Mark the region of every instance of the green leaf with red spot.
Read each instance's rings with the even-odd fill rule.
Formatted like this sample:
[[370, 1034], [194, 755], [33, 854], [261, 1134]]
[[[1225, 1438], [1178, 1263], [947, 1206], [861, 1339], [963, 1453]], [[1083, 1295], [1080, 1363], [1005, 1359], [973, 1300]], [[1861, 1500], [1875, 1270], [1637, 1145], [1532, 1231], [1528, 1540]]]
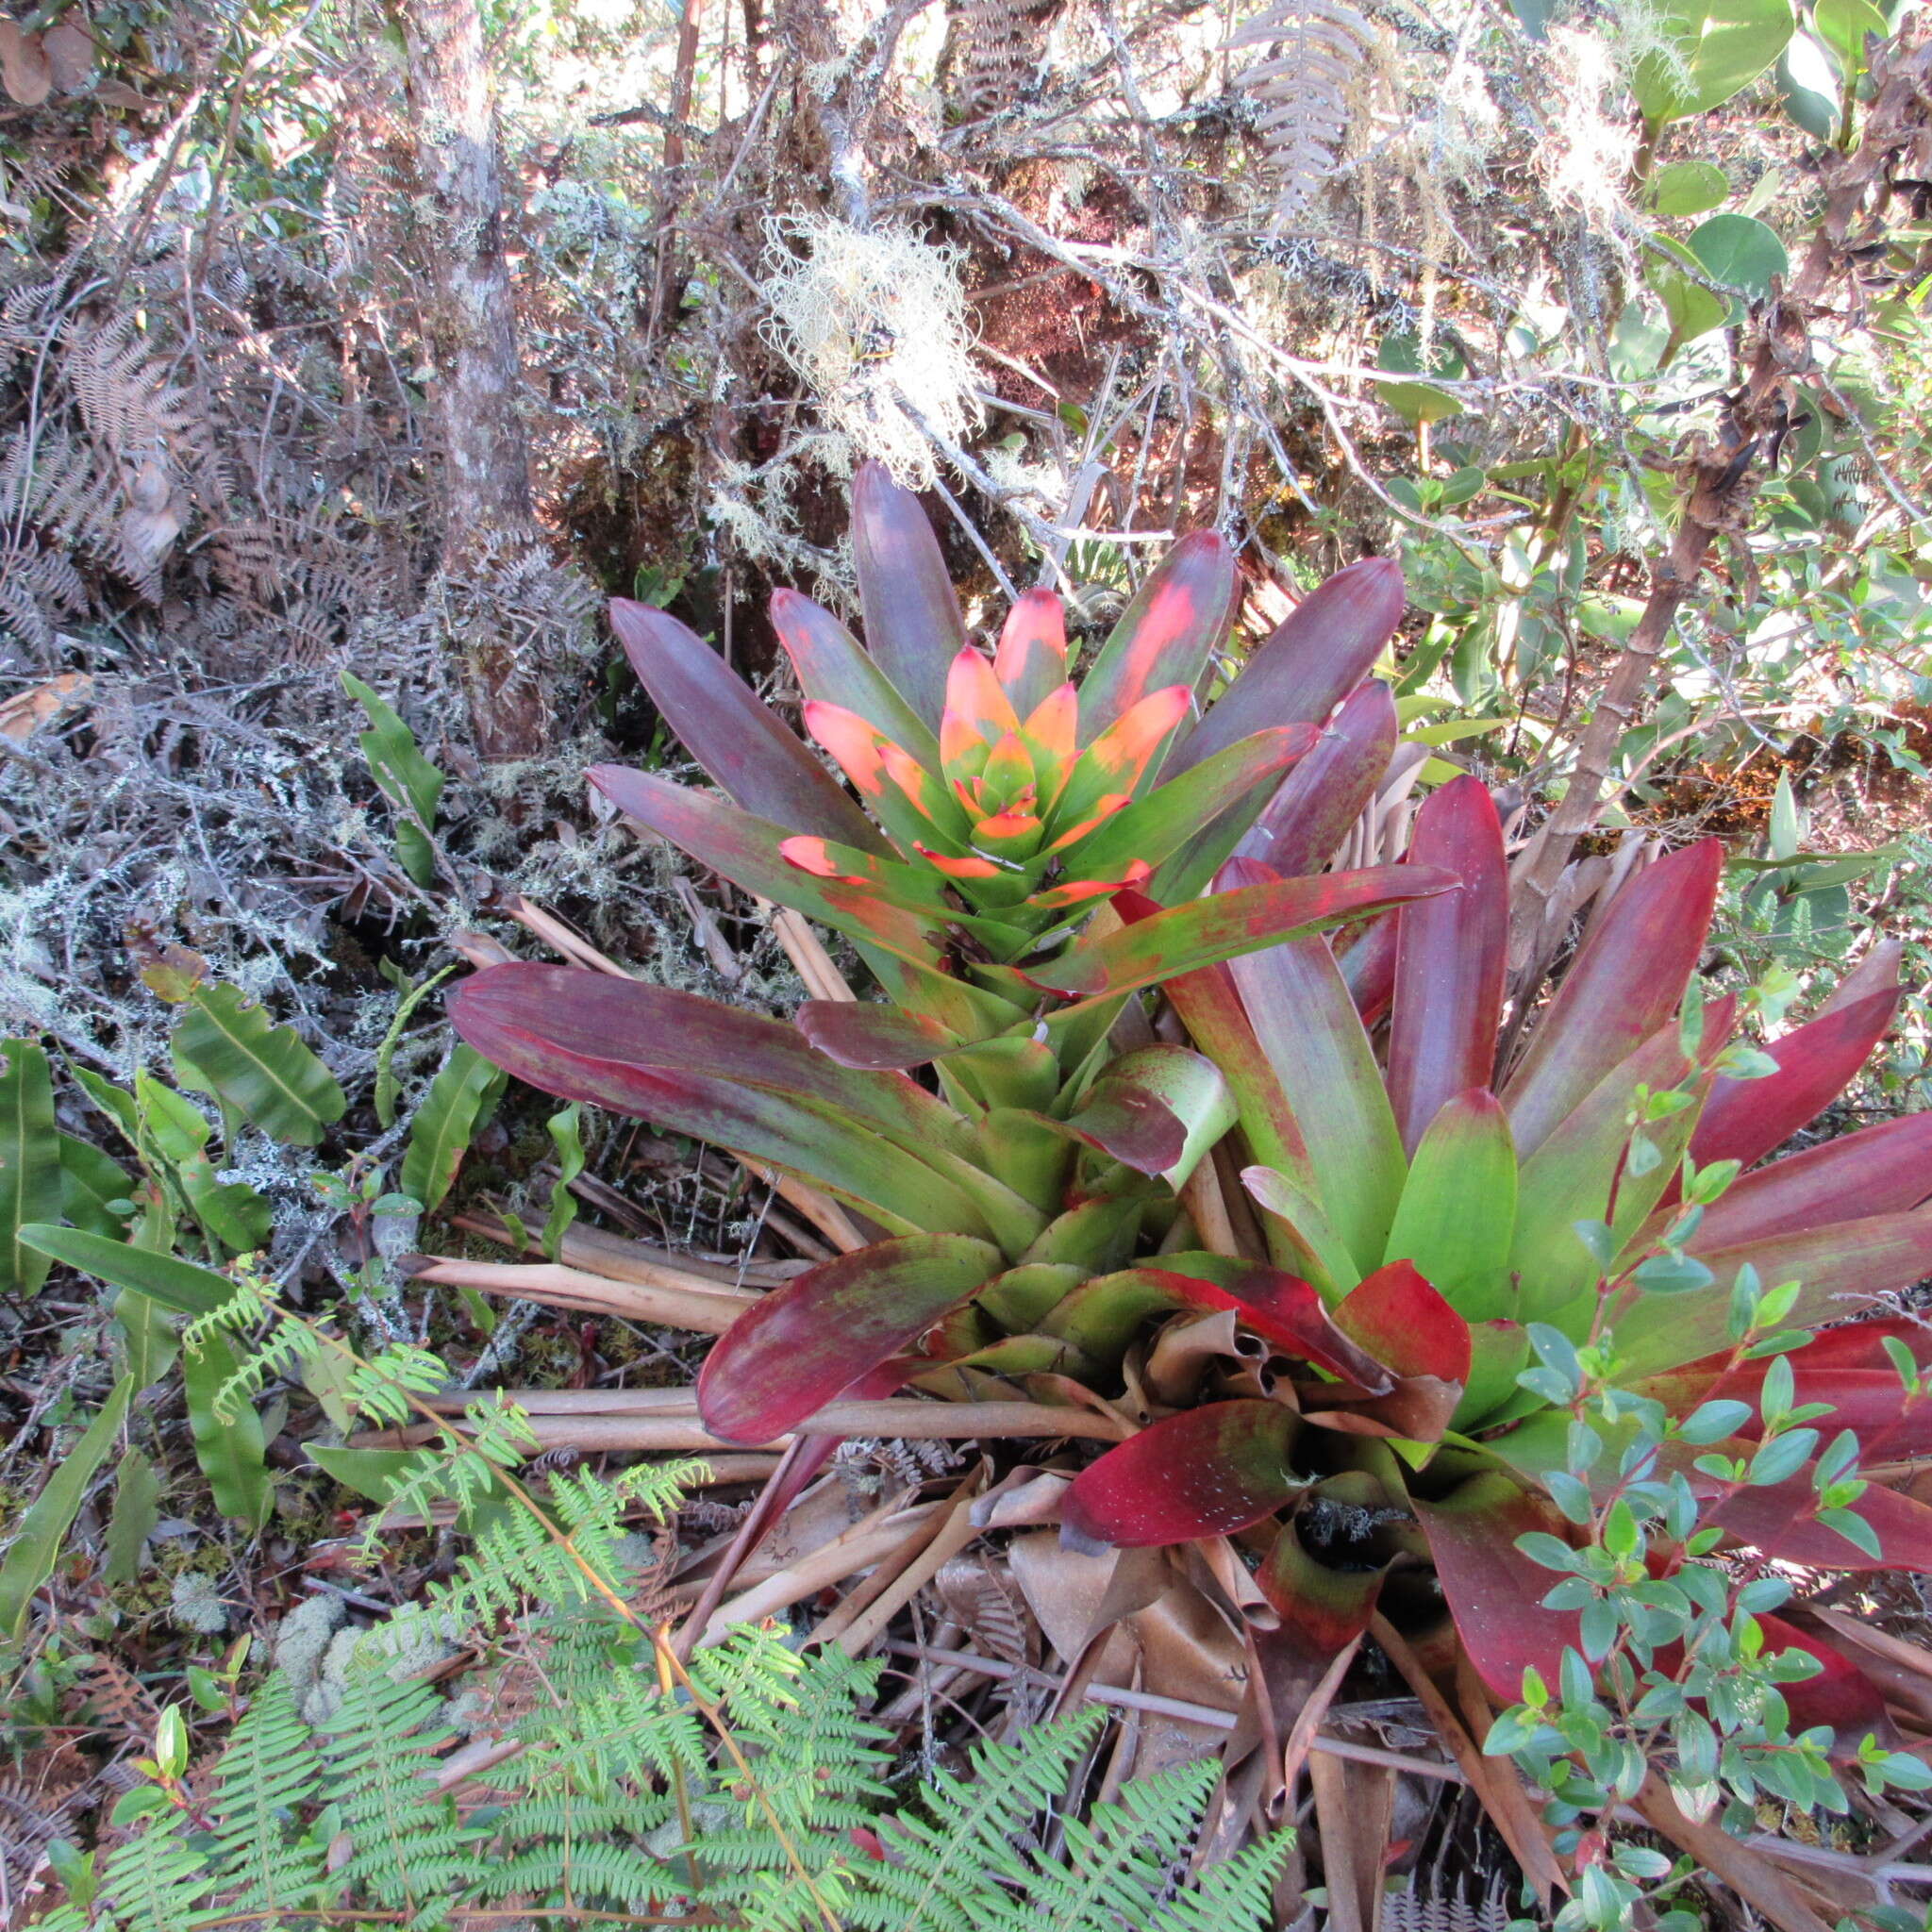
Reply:
[[751, 1309], [713, 1346], [698, 1380], [698, 1409], [708, 1428], [730, 1441], [769, 1441], [795, 1428], [862, 1376], [913, 1343], [952, 1308], [964, 1303], [1001, 1268], [1000, 1253], [989, 1244], [955, 1234], [923, 1234], [878, 1243], [822, 1264], [774, 1291]]
[[1452, 878], [1425, 868], [1380, 867], [1312, 879], [1271, 880], [1166, 909], [1104, 937], [1077, 941], [1053, 963], [1021, 970], [1028, 983], [1071, 998], [1091, 999], [1135, 991], [1194, 970], [1348, 922], [1368, 912], [1451, 888]]
[[1404, 1144], [1412, 1153], [1446, 1102], [1471, 1089], [1488, 1089], [1494, 1074], [1505, 982], [1508, 914], [1508, 885], [1500, 822], [1487, 788], [1476, 777], [1464, 775], [1437, 790], [1420, 807], [1407, 857], [1411, 863], [1440, 867], [1459, 876], [1460, 889], [1407, 906], [1399, 911], [1396, 974], [1388, 1054], [1387, 1086]]
[[1705, 944], [1723, 865], [1722, 842], [1707, 839], [1659, 859], [1624, 888], [1596, 918], [1503, 1091], [1520, 1155], [1525, 1161], [1613, 1070], [1675, 1016]]
[[881, 902], [859, 902], [852, 892], [832, 891], [784, 859], [780, 849], [791, 832], [699, 791], [620, 766], [601, 765], [590, 769], [589, 779], [618, 808], [743, 890], [791, 907], [910, 962], [935, 965], [938, 956], [923, 935], [921, 919]]
[[1550, 1685], [1558, 1680], [1564, 1648], [1578, 1644], [1578, 1613], [1545, 1609], [1541, 1601], [1557, 1582], [1559, 1574], [1539, 1565], [1515, 1547], [1518, 1537], [1536, 1533], [1570, 1541], [1567, 1524], [1552, 1506], [1501, 1473], [1475, 1475], [1440, 1501], [1412, 1504], [1427, 1537], [1442, 1591], [1462, 1642], [1484, 1683], [1496, 1697], [1511, 1703], [1521, 1698], [1524, 1670], [1534, 1667]]
[[1107, 1452], [1074, 1479], [1062, 1503], [1063, 1540], [1080, 1547], [1163, 1545], [1232, 1533], [1265, 1519], [1307, 1485], [1291, 1469], [1290, 1456], [1300, 1423], [1292, 1411], [1272, 1402], [1244, 1400], [1210, 1404], [1166, 1418]]
[[[1216, 647], [1225, 639], [1233, 619], [1238, 589], [1233, 555], [1225, 540], [1213, 531], [1196, 531], [1181, 539], [1167, 553], [1132, 599], [1082, 682], [1080, 714], [1084, 736], [1095, 738], [1152, 692], [1175, 685], [1193, 690]], [[1258, 718], [1252, 729], [1291, 721], [1280, 717]]]
[[793, 830], [815, 833], [876, 853], [885, 843], [865, 814], [771, 707], [760, 701], [712, 650], [677, 620], [649, 606], [618, 598], [610, 606], [612, 625], [637, 675], [675, 736], [740, 808]]
[[1377, 558], [1351, 565], [1314, 589], [1251, 656], [1229, 688], [1170, 755], [1166, 774], [1174, 776], [1260, 727], [1294, 723], [1321, 724], [1367, 675], [1399, 625], [1406, 605], [1401, 569], [1393, 560]]
[[895, 483], [878, 462], [861, 464], [854, 479], [851, 534], [866, 644], [871, 657], [916, 714], [936, 732], [942, 717], [947, 669], [967, 640], [958, 600], [940, 546], [916, 495]]
[[1066, 867], [1099, 876], [1113, 875], [1136, 858], [1155, 867], [1252, 794], [1260, 784], [1305, 755], [1317, 741], [1313, 727], [1292, 726], [1257, 733], [1110, 816], [1093, 832], [1065, 851]]

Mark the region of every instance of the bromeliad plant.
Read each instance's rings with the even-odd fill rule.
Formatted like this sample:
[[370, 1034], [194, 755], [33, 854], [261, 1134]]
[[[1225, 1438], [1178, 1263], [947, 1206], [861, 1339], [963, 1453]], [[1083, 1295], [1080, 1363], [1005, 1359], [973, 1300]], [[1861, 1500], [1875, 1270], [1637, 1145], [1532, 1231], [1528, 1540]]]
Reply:
[[[1593, 1466], [1664, 1513], [1807, 1565], [1932, 1567], [1932, 1511], [1864, 1481], [1841, 1443], [1814, 1457], [1820, 1404], [1883, 1458], [1932, 1449], [1932, 1407], [1919, 1394], [1928, 1339], [1901, 1318], [1809, 1335], [1932, 1271], [1932, 1116], [1898, 1121], [1759, 1168], [1856, 1074], [1897, 1002], [1894, 958], [1881, 949], [1825, 1013], [1765, 1051], [1734, 1043], [1735, 1002], [1702, 1000], [1694, 980], [1722, 861], [1714, 842], [1663, 859], [1617, 896], [1503, 1076], [1507, 891], [1501, 832], [1486, 791], [1459, 778], [1424, 802], [1404, 866], [1321, 873], [1386, 771], [1397, 726], [1387, 689], [1363, 681], [1402, 611], [1393, 567], [1357, 564], [1310, 595], [1208, 708], [1196, 705], [1234, 608], [1233, 559], [1211, 535], [1176, 545], [1076, 686], [1052, 598], [1021, 599], [991, 660], [972, 648], [917, 502], [869, 470], [855, 489], [855, 546], [869, 652], [816, 605], [781, 591], [773, 613], [808, 698], [806, 719], [867, 809], [691, 634], [660, 612], [620, 604], [617, 630], [660, 711], [727, 797], [604, 766], [591, 778], [618, 807], [740, 886], [845, 933], [881, 982], [885, 1003], [808, 1002], [794, 1027], [680, 993], [562, 968], [500, 965], [465, 984], [451, 1009], [470, 1044], [535, 1085], [712, 1141], [829, 1190], [881, 1237], [767, 1296], [711, 1352], [698, 1391], [708, 1425], [734, 1441], [770, 1441], [853, 1386], [1109, 1403], [1140, 1430], [1080, 1474], [1065, 1499], [1067, 1534], [1094, 1546], [1236, 1539], [1291, 1645], [1322, 1654], [1358, 1635], [1377, 1607], [1414, 1624], [1449, 1611], [1484, 1678], [1513, 1698], [1527, 1664], [1553, 1673], [1582, 1626], [1517, 1539], [1570, 1547], [1594, 1520]], [[1259, 1241], [1239, 1247], [1205, 1155], [1237, 1133]], [[1796, 1349], [1793, 1401], [1763, 1401], [1771, 1363]], [[1191, 1046], [1155, 1031], [1142, 996], [1158, 988]]]

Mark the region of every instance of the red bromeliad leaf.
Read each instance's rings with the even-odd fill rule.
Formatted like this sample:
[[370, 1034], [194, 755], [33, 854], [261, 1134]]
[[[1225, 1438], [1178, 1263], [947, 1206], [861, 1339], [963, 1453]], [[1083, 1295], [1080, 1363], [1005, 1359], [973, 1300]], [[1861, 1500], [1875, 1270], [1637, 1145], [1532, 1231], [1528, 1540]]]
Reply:
[[1706, 941], [1724, 855], [1720, 841], [1707, 840], [1666, 856], [1624, 888], [1595, 921], [1503, 1091], [1520, 1154], [1526, 1160], [1606, 1075], [1674, 1016]]
[[1398, 711], [1391, 686], [1378, 680], [1366, 683], [1350, 695], [1313, 748], [1296, 764], [1237, 848], [1241, 855], [1257, 859], [1281, 875], [1313, 874], [1326, 866], [1381, 782], [1398, 739]]
[[855, 475], [851, 533], [867, 650], [919, 718], [936, 732], [942, 717], [948, 668], [968, 641], [957, 598], [940, 546], [915, 494], [894, 483], [882, 465], [867, 461]]
[[1299, 1423], [1293, 1412], [1270, 1401], [1245, 1400], [1210, 1404], [1166, 1418], [1107, 1452], [1076, 1477], [1062, 1502], [1063, 1535], [1077, 1546], [1153, 1546], [1231, 1533], [1265, 1519], [1304, 1486], [1290, 1467], [1289, 1455]]
[[[1783, 1484], [1745, 1488], [1706, 1506], [1706, 1519], [1724, 1528], [1733, 1538], [1773, 1558], [1818, 1569], [1848, 1571], [1898, 1570], [1932, 1573], [1932, 1507], [1877, 1484], [1869, 1485], [1852, 1507], [1876, 1534], [1881, 1554], [1877, 1558], [1815, 1517], [1819, 1501], [1809, 1466]], [[1707, 1496], [1716, 1486], [1701, 1474], [1689, 1476], [1694, 1491]]]
[[940, 759], [937, 740], [845, 626], [815, 602], [793, 590], [779, 590], [773, 594], [770, 609], [774, 626], [793, 665], [806, 698], [853, 714], [866, 721], [881, 737], [901, 746], [935, 773]]
[[1082, 1000], [1127, 992], [1298, 936], [1341, 924], [1365, 913], [1451, 888], [1450, 875], [1423, 867], [1379, 867], [1317, 878], [1268, 881], [1167, 909], [1101, 938], [1079, 941], [1051, 963], [1022, 971], [1027, 983]]
[[698, 1382], [698, 1407], [707, 1427], [731, 1441], [762, 1443], [792, 1430], [859, 1378], [914, 1342], [950, 1309], [967, 1299], [1004, 1264], [996, 1248], [958, 1235], [933, 1234], [886, 1241], [821, 1264], [774, 1291], [745, 1313], [710, 1351]]
[[1367, 674], [1401, 622], [1406, 600], [1400, 568], [1393, 560], [1377, 558], [1349, 566], [1312, 591], [1250, 658], [1230, 687], [1169, 757], [1168, 775], [1174, 775], [1262, 726], [1295, 722], [1321, 724]]
[[[1316, 938], [1291, 941], [1235, 962], [1231, 974], [1264, 1055], [1289, 1101], [1305, 1145], [1316, 1198], [1352, 1256], [1357, 1274], [1380, 1265], [1407, 1174], [1407, 1163], [1380, 1070], [1325, 941]], [[1223, 879], [1241, 877], [1252, 862], [1236, 860], [1224, 870]], [[1401, 867], [1395, 873], [1422, 875], [1427, 869]]]
[[[1884, 1344], [1888, 1340], [1903, 1343], [1921, 1370], [1932, 1361], [1932, 1329], [1909, 1318], [1862, 1320], [1816, 1333], [1806, 1346], [1790, 1353], [1796, 1405], [1829, 1404], [1831, 1412], [1818, 1419], [1817, 1426], [1828, 1436], [1847, 1427], [1858, 1434], [1861, 1460], [1873, 1464], [1932, 1453], [1932, 1391], [1909, 1397]], [[1674, 1413], [1684, 1414], [1708, 1399], [1742, 1400], [1756, 1408], [1771, 1361], [1768, 1357], [1733, 1364], [1733, 1351], [1726, 1350], [1635, 1384], [1637, 1392], [1656, 1397]], [[1755, 1415], [1738, 1430], [1742, 1439], [1757, 1440], [1762, 1426]]]
[[1364, 933], [1346, 948], [1338, 962], [1349, 992], [1363, 1024], [1372, 1026], [1383, 1017], [1392, 1002], [1399, 946], [1399, 920], [1386, 914], [1371, 923]]
[[995, 675], [1007, 690], [1017, 713], [1024, 720], [1066, 685], [1068, 667], [1063, 611], [1060, 597], [1042, 588], [1025, 591], [1010, 608], [994, 658]]
[[1558, 1574], [1541, 1567], [1515, 1548], [1516, 1538], [1533, 1531], [1570, 1541], [1566, 1524], [1553, 1507], [1502, 1474], [1485, 1474], [1470, 1479], [1441, 1501], [1412, 1506], [1427, 1536], [1443, 1592], [1462, 1642], [1484, 1683], [1498, 1697], [1512, 1703], [1521, 1698], [1524, 1670], [1534, 1666], [1552, 1687], [1558, 1681], [1563, 1649], [1578, 1644], [1578, 1613], [1546, 1610], [1541, 1601], [1558, 1581]]
[[1408, 857], [1411, 863], [1441, 867], [1459, 875], [1461, 890], [1406, 907], [1397, 914], [1398, 954], [1388, 1060], [1388, 1089], [1405, 1147], [1412, 1154], [1445, 1102], [1467, 1090], [1489, 1087], [1494, 1072], [1505, 980], [1508, 910], [1507, 870], [1500, 822], [1487, 787], [1466, 774], [1432, 792], [1418, 811]]
[[1695, 1254], [1873, 1215], [1904, 1212], [1932, 1199], [1932, 1112], [1883, 1122], [1757, 1169], [1738, 1179], [1719, 1200], [1707, 1207], [1689, 1247]]
[[1332, 1311], [1336, 1325], [1399, 1378], [1430, 1377], [1461, 1387], [1468, 1379], [1473, 1351], [1469, 1324], [1408, 1261], [1398, 1261], [1378, 1269], [1340, 1300]]
[[872, 852], [884, 851], [884, 842], [864, 813], [769, 706], [761, 702], [707, 644], [669, 614], [645, 605], [618, 598], [610, 607], [612, 625], [637, 675], [675, 736], [738, 806], [790, 829], [816, 833]]
[[[1174, 685], [1192, 690], [1216, 645], [1224, 638], [1233, 620], [1237, 585], [1232, 551], [1224, 540], [1213, 531], [1195, 531], [1172, 546], [1127, 607], [1083, 681], [1079, 699], [1083, 737], [1095, 739], [1150, 693]], [[1257, 722], [1265, 725], [1291, 721], [1272, 716]]]
[[1071, 1290], [1041, 1321], [1045, 1333], [1065, 1337], [1097, 1360], [1116, 1362], [1144, 1324], [1157, 1314], [1185, 1310], [1204, 1314], [1232, 1311], [1245, 1328], [1286, 1357], [1315, 1365], [1339, 1378], [1348, 1390], [1371, 1395], [1390, 1392], [1394, 1381], [1383, 1365], [1335, 1324], [1318, 1292], [1307, 1281], [1262, 1264], [1200, 1252], [1161, 1257], [1161, 1265], [1134, 1268], [1094, 1277]]
[[1912, 1285], [1932, 1272], [1932, 1208], [1905, 1214], [1877, 1215], [1699, 1254], [1715, 1277], [1712, 1285], [1687, 1293], [1641, 1296], [1614, 1323], [1618, 1349], [1627, 1374], [1644, 1376], [1699, 1359], [1726, 1345], [1730, 1291], [1740, 1265], [1750, 1264], [1767, 1289], [1793, 1279], [1804, 1284], [1785, 1325], [1803, 1328], [1863, 1311], [1880, 1295]]
[[803, 1003], [796, 1012], [796, 1026], [813, 1047], [844, 1067], [862, 1069], [905, 1070], [927, 1063], [958, 1049], [963, 1041], [941, 1023], [896, 1007], [868, 1002], [813, 1000]]
[[1777, 1074], [1748, 1080], [1720, 1078], [1701, 1115], [1690, 1148], [1699, 1165], [1734, 1158], [1747, 1168], [1779, 1146], [1825, 1108], [1851, 1083], [1890, 1024], [1902, 993], [1896, 985], [1844, 1007], [1823, 1014], [1766, 1046], [1765, 1051], [1779, 1064]]

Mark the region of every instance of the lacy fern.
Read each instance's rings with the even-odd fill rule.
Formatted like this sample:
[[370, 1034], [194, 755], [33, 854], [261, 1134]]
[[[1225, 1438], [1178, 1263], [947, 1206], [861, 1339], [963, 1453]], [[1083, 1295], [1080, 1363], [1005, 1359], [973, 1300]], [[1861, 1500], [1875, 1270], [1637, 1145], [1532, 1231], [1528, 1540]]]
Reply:
[[[1139, 1781], [1082, 1820], [1068, 1806], [1074, 1767], [1095, 1742], [1101, 1720], [1091, 1710], [1035, 1727], [1016, 1745], [982, 1745], [967, 1777], [938, 1773], [896, 1816], [885, 1810], [892, 1764], [889, 1734], [862, 1717], [879, 1669], [833, 1652], [803, 1660], [770, 1629], [746, 1629], [694, 1662], [687, 1694], [658, 1689], [649, 1641], [619, 1624], [577, 1620], [559, 1641], [598, 1655], [606, 1689], [599, 1697], [570, 1698], [522, 1726], [523, 1750], [459, 1798], [428, 1775], [452, 1735], [441, 1699], [422, 1682], [397, 1682], [375, 1661], [353, 1674], [340, 1707], [312, 1739], [280, 1681], [266, 1683], [207, 1776], [205, 1797], [179, 1780], [145, 1787], [122, 1802], [133, 1832], [100, 1862], [77, 1861], [73, 1899], [42, 1922], [47, 1932], [172, 1932], [208, 1919], [275, 1923], [368, 1911], [425, 1928], [459, 1927], [508, 1904], [538, 1924], [589, 1912], [694, 1912], [750, 1932], [1028, 1932], [1045, 1916], [1062, 1932], [1236, 1932], [1267, 1924], [1272, 1884], [1289, 1841], [1280, 1836], [1184, 1885], [1181, 1872], [1215, 1773], [1208, 1763]], [[1037, 1828], [1046, 1817], [1058, 1827], [1047, 1850]]]

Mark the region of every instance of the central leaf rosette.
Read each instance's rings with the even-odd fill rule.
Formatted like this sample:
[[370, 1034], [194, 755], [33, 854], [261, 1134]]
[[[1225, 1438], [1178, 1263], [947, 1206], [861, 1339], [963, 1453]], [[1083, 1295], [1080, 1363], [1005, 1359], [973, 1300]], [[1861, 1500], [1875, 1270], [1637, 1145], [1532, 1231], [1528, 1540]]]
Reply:
[[[854, 886], [896, 887], [907, 900], [946, 911], [945, 887], [963, 900], [961, 931], [973, 933], [972, 915], [984, 916], [995, 943], [1006, 947], [1019, 935], [1034, 942], [1115, 891], [1147, 880], [1154, 865], [1139, 845], [1161, 837], [1150, 815], [1129, 810], [1191, 705], [1191, 687], [1177, 683], [1148, 692], [1082, 745], [1079, 691], [1070, 678], [1060, 604], [1052, 594], [1035, 591], [1016, 604], [992, 661], [970, 646], [957, 653], [949, 668], [936, 753], [922, 757], [856, 712], [833, 702], [808, 702], [803, 715], [809, 734], [832, 756], [908, 861], [908, 874], [898, 878], [870, 856], [824, 838], [794, 836], [780, 847], [787, 861], [808, 873]], [[1307, 735], [1272, 731], [1248, 749], [1243, 765], [1288, 761]], [[919, 865], [937, 876], [917, 883]]]

